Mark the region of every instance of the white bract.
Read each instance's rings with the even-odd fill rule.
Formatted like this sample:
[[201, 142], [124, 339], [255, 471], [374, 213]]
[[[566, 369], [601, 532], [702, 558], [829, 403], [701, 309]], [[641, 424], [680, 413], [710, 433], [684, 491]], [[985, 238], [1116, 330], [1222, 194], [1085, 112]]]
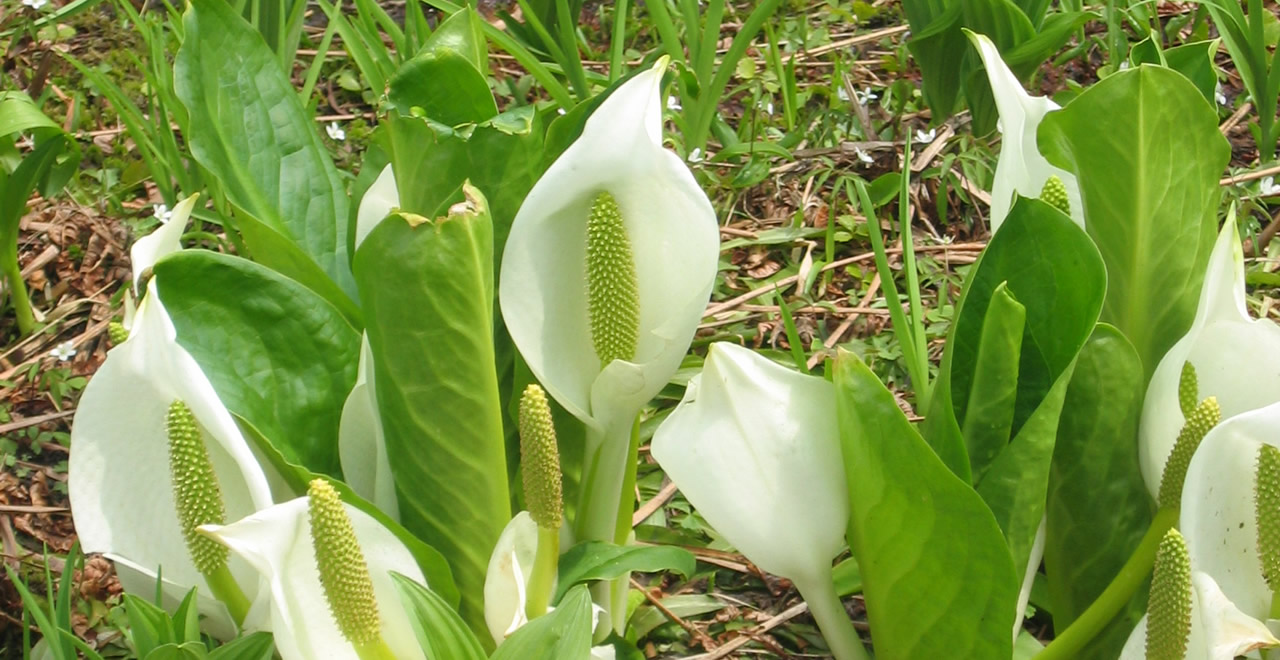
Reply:
[[705, 519], [730, 543], [764, 571], [789, 578], [798, 583], [830, 579], [831, 562], [842, 549], [849, 516], [848, 499], [836, 418], [834, 385], [821, 378], [804, 375], [779, 365], [751, 350], [721, 341], [712, 345], [701, 373], [690, 380], [684, 399], [653, 436], [651, 451], [663, 469]]
[[1195, 318], [1189, 331], [1170, 348], [1153, 373], [1145, 398], [1141, 421], [1139, 441], [1142, 474], [1153, 496], [1157, 493], [1165, 463], [1185, 422], [1178, 400], [1178, 389], [1184, 363], [1190, 362], [1195, 369], [1200, 398], [1216, 396], [1223, 420], [1280, 401], [1280, 328], [1268, 320], [1254, 320], [1249, 316], [1246, 305], [1243, 255], [1233, 213], [1225, 223], [1215, 244], [1204, 280]]
[[[204, 578], [192, 563], [179, 525], [171, 479], [166, 414], [175, 399], [186, 403], [200, 428], [222, 493], [228, 520], [234, 520], [272, 504], [268, 481], [237, 426], [192, 356], [177, 343], [175, 330], [162, 304], [157, 281], [153, 280], [139, 305], [127, 340], [112, 350], [84, 391], [73, 422], [68, 485], [75, 523], [84, 552], [103, 552], [116, 562], [125, 589], [146, 597], [153, 597], [157, 568], [163, 571], [165, 595], [175, 606], [192, 586], [200, 587], [199, 611], [212, 618], [207, 629], [218, 637], [234, 635], [234, 627], [222, 604], [212, 598]], [[250, 601], [259, 593], [257, 576], [245, 563], [233, 559], [228, 567]]]
[[484, 614], [486, 622], [495, 644], [501, 644], [505, 639], [528, 621], [525, 604], [528, 584], [533, 572], [538, 540], [538, 528], [528, 511], [521, 511], [507, 524], [496, 543], [488, 565], [484, 589]]
[[[266, 509], [226, 526], [205, 525], [200, 530], [216, 539], [250, 564], [269, 585], [271, 626], [277, 650], [284, 660], [344, 659], [357, 660], [356, 650], [337, 628], [320, 580], [312, 540], [308, 498], [304, 496]], [[393, 533], [366, 513], [344, 503], [369, 571], [377, 604], [382, 638], [399, 659], [412, 660], [424, 657], [391, 575], [392, 570], [425, 585], [425, 579], [411, 553]]]
[[[1231, 660], [1252, 651], [1278, 642], [1263, 623], [1244, 614], [1228, 600], [1213, 579], [1204, 572], [1192, 570], [1191, 625], [1187, 646], [1186, 660]], [[1145, 614], [1129, 637], [1120, 655], [1120, 660], [1146, 660], [1147, 620]]]
[[[513, 222], [503, 257], [499, 291], [502, 316], [521, 354], [546, 390], [572, 414], [600, 430], [613, 425], [630, 425], [637, 411], [665, 385], [683, 359], [708, 299], [717, 269], [718, 249], [717, 223], [710, 202], [679, 157], [662, 147], [661, 86], [665, 60], [617, 88], [588, 119], [579, 138], [552, 164], [526, 197]], [[603, 367], [593, 347], [589, 324], [586, 260], [588, 214], [601, 193], [610, 193], [616, 202], [629, 238], [637, 276], [639, 315], [638, 340], [634, 360], [615, 360]]]
[[182, 249], [180, 241], [199, 195], [195, 193], [179, 202], [172, 211], [164, 210], [164, 205], [157, 205], [155, 215], [163, 223], [151, 233], [136, 240], [130, 249], [130, 256], [133, 278], [133, 294], [137, 296], [144, 275], [163, 257]]
[[1016, 194], [1031, 198], [1039, 198], [1046, 182], [1052, 176], [1058, 176], [1066, 188], [1071, 218], [1078, 226], [1085, 227], [1080, 189], [1074, 175], [1049, 163], [1039, 152], [1036, 140], [1037, 129], [1046, 114], [1060, 108], [1051, 99], [1028, 95], [1013, 73], [1004, 63], [996, 46], [986, 36], [966, 31], [970, 39], [978, 50], [985, 67], [999, 115], [999, 127], [1003, 137], [991, 193], [991, 228], [996, 231], [1009, 212]]

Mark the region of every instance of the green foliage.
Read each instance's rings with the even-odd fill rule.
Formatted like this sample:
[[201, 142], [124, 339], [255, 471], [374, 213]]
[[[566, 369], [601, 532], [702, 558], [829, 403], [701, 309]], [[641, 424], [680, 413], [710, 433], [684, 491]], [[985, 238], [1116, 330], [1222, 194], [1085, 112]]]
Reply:
[[523, 660], [527, 658], [588, 658], [590, 653], [594, 617], [592, 612], [590, 592], [585, 586], [579, 585], [570, 590], [560, 601], [554, 611], [530, 621], [505, 640], [492, 656], [490, 660]]
[[393, 216], [374, 229], [356, 253], [355, 266], [374, 359], [379, 406], [404, 525], [448, 558], [463, 595], [461, 614], [478, 634], [486, 630], [482, 615], [481, 594], [490, 551], [511, 516], [501, 401], [499, 397], [493, 338], [493, 228], [486, 199], [474, 188], [465, 188], [466, 201], [444, 208], [436, 218], [405, 214]]
[[1277, 105], [1280, 100], [1280, 68], [1272, 51], [1276, 44], [1267, 23], [1276, 24], [1276, 18], [1270, 9], [1264, 6], [1263, 0], [1247, 0], [1248, 15], [1243, 10], [1244, 3], [1233, 0], [1205, 0], [1205, 4], [1214, 21], [1256, 109], [1257, 123], [1253, 132], [1258, 147], [1260, 163], [1274, 159], [1277, 139], [1280, 138], [1280, 125], [1275, 122]]
[[1061, 111], [1047, 115], [1039, 130], [1040, 149], [1052, 164], [1077, 173], [1088, 229], [1107, 268], [1107, 295], [1100, 318], [1123, 332], [1140, 355], [1148, 379], [1160, 357], [1190, 327], [1217, 227], [1218, 179], [1229, 158], [1229, 145], [1218, 130], [1216, 114], [1189, 80], [1169, 69], [1144, 65], [1113, 75], [1090, 88]]
[[609, 580], [635, 572], [673, 571], [687, 578], [692, 576], [696, 568], [695, 557], [688, 551], [674, 546], [621, 546], [603, 542], [585, 542], [574, 546], [561, 555], [559, 563], [559, 578], [556, 595], [552, 600], [557, 603], [575, 584], [603, 580]]

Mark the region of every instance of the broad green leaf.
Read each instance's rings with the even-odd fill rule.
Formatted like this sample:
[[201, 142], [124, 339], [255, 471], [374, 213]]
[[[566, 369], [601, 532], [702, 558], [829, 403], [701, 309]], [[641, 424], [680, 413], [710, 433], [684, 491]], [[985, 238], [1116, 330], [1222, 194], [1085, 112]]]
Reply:
[[[1080, 353], [1066, 395], [1050, 475], [1044, 560], [1055, 629], [1064, 630], [1100, 595], [1138, 545], [1151, 520], [1151, 502], [1138, 468], [1137, 430], [1144, 390], [1142, 363], [1126, 338], [1113, 327], [1100, 323]], [[1080, 657], [1107, 660], [1117, 657], [1132, 628], [1143, 613], [1146, 598], [1142, 594], [1103, 631]]]
[[[967, 0], [959, 3], [964, 7], [962, 25], [969, 30], [988, 36], [1002, 53], [1011, 51], [1019, 45], [1032, 39], [1036, 33], [1035, 28], [1019, 6], [1011, 0]], [[973, 119], [973, 131], [975, 135], [986, 135], [995, 129], [998, 116], [987, 76], [981, 69], [981, 61], [971, 49], [965, 49], [948, 55], [954, 58], [963, 60], [961, 78], [964, 82], [964, 95]]]
[[964, 74], [964, 65], [967, 42], [961, 30], [963, 26], [963, 8], [961, 2], [934, 0], [926, 1], [914, 0], [903, 3], [910, 21], [912, 36], [907, 45], [921, 72], [921, 93], [936, 118], [948, 117], [958, 109]]
[[[968, 277], [944, 358], [933, 403], [923, 428], [931, 446], [947, 448], [952, 456], [959, 441], [968, 449], [967, 473], [1004, 533], [1020, 579], [1042, 518], [1049, 470], [1062, 402], [1074, 359], [1094, 328], [1106, 287], [1106, 275], [1099, 255], [1086, 234], [1065, 215], [1042, 201], [1020, 198]], [[1023, 306], [1016, 370], [1013, 374], [1014, 403], [1008, 423], [991, 410], [1000, 411], [998, 400], [1008, 396], [1010, 372], [1000, 366], [999, 357], [987, 349], [987, 340], [1009, 344], [1008, 329], [987, 327], [993, 323], [1008, 325], [1019, 312], [1001, 297], [1006, 288]], [[1013, 349], [1005, 349], [1003, 359], [1007, 360]]]
[[236, 420], [248, 440], [252, 442], [257, 455], [274, 469], [275, 475], [268, 471], [268, 479], [278, 476], [281, 483], [272, 481], [273, 496], [280, 502], [307, 492], [309, 483], [316, 478], [324, 478], [334, 487], [343, 501], [370, 515], [395, 535], [406, 547], [414, 557], [427, 580], [431, 590], [452, 606], [460, 601], [460, 595], [447, 560], [441, 553], [418, 538], [372, 503], [354, 492], [346, 483], [308, 470], [304, 467], [291, 463], [255, 428], [246, 420], [237, 416]]
[[483, 29], [483, 18], [474, 10], [469, 7], [452, 14], [438, 25], [423, 45], [423, 49], [450, 49], [464, 56], [482, 74], [488, 75], [489, 60], [487, 49], [487, 41]]
[[132, 642], [139, 656], [144, 657], [162, 644], [161, 630], [168, 631], [168, 615], [162, 609], [139, 597], [125, 593], [122, 598], [128, 618]]
[[556, 602], [573, 586], [583, 582], [612, 579], [633, 572], [643, 573], [665, 571], [675, 572], [687, 578], [696, 571], [696, 560], [692, 553], [682, 548], [664, 545], [646, 546], [631, 545], [621, 546], [603, 542], [584, 542], [574, 546], [562, 555], [559, 560], [557, 589], [552, 601]]
[[355, 379], [361, 335], [334, 308], [309, 289], [261, 265], [233, 256], [202, 250], [184, 250], [162, 259], [155, 267], [155, 275], [181, 345], [188, 350], [204, 370], [227, 409], [258, 428], [289, 461], [331, 476], [340, 476], [337, 448], [337, 431], [343, 405]]
[[383, 145], [391, 160], [401, 196], [400, 209], [421, 215], [429, 215], [448, 202], [461, 201], [461, 186], [465, 180], [485, 193], [493, 219], [495, 264], [500, 263], [502, 251], [512, 221], [525, 197], [542, 172], [542, 122], [532, 108], [524, 107], [504, 113], [464, 131], [458, 131], [414, 117], [395, 117], [386, 123]]
[[0, 96], [0, 136], [6, 136], [15, 133], [24, 133], [39, 129], [47, 129], [60, 132], [61, 128], [44, 114], [38, 106], [25, 94], [14, 92], [2, 92]]
[[179, 644], [171, 642], [157, 647], [145, 656], [145, 660], [202, 660], [207, 657], [207, 649], [201, 641], [191, 641]]
[[1039, 128], [1039, 147], [1050, 163], [1076, 173], [1082, 194], [1087, 227], [1107, 267], [1107, 295], [1100, 319], [1116, 326], [1130, 340], [1142, 360], [1148, 379], [1159, 359], [1191, 324], [1216, 227], [1216, 211], [1220, 193], [1217, 182], [1230, 156], [1230, 146], [1218, 130], [1216, 111], [1184, 76], [1168, 69], [1144, 65], [1109, 76], [1083, 93], [1061, 111], [1047, 115]]
[[376, 384], [387, 449], [399, 496], [401, 517], [406, 527], [443, 553], [449, 561], [462, 594], [461, 615], [477, 634], [489, 635], [482, 614], [481, 594], [491, 550], [511, 516], [502, 419], [493, 343], [493, 234], [487, 203], [478, 190], [467, 187], [466, 200], [451, 207], [447, 216], [432, 218], [403, 214], [385, 220], [368, 235], [356, 253], [355, 266], [375, 364]]
[[972, 469], [979, 477], [1007, 445], [1011, 436], [1018, 385], [1018, 369], [1026, 315], [1025, 307], [1018, 302], [1009, 291], [1006, 283], [1001, 283], [993, 293], [983, 321], [977, 348], [972, 389], [968, 399], [971, 403], [966, 411], [962, 433], [966, 443]]
[[554, 611], [530, 621], [505, 640], [491, 658], [497, 660], [566, 659], [590, 658], [594, 617], [592, 613], [590, 594], [586, 587], [580, 585], [570, 590], [560, 602]]
[[1217, 69], [1214, 60], [1218, 44], [1218, 39], [1185, 44], [1163, 50], [1153, 37], [1148, 37], [1132, 46], [1128, 60], [1131, 66], [1136, 67], [1143, 63], [1167, 67], [1185, 75], [1210, 103], [1216, 103], [1215, 94], [1217, 83]]
[[1016, 45], [1008, 51], [1002, 51], [1002, 58], [1019, 79], [1026, 80], [1050, 57], [1059, 51], [1064, 44], [1088, 21], [1095, 19], [1098, 15], [1088, 12], [1062, 12], [1053, 14], [1044, 19], [1034, 36]]
[[210, 660], [271, 660], [275, 654], [275, 648], [272, 635], [268, 632], [256, 632], [238, 638], [213, 650], [209, 655]]
[[[196, 160], [217, 177], [231, 202], [297, 244], [348, 295], [354, 297], [355, 287], [347, 257], [348, 200], [343, 186], [314, 124], [284, 71], [262, 37], [223, 0], [195, 0], [184, 15], [184, 40], [175, 60], [174, 83], [176, 93], [190, 115], [190, 134], [186, 136]], [[251, 242], [251, 250], [262, 251]]]
[[843, 351], [836, 359], [837, 413], [840, 425], [851, 507], [849, 541], [860, 568], [876, 657], [882, 660], [921, 658], [1010, 658], [1018, 588], [1013, 564], [995, 518], [977, 493], [943, 464], [908, 421], [891, 394], [855, 355]]
[[486, 656], [478, 641], [452, 607], [435, 593], [413, 580], [402, 575], [393, 573], [392, 577], [400, 594], [401, 602], [410, 616], [419, 643], [427, 660], [485, 660]]
[[[398, 113], [404, 116], [424, 117], [448, 127], [483, 122], [497, 115], [498, 109], [484, 75], [462, 54], [447, 48], [433, 49], [428, 48], [401, 67], [390, 83], [388, 98]], [[457, 16], [466, 16], [460, 12]]]
[[[668, 596], [659, 600], [665, 610], [679, 617], [686, 618], [718, 611], [725, 608], [727, 604], [715, 596], [708, 594], [685, 594]], [[642, 639], [656, 628], [672, 621], [666, 613], [650, 605], [641, 605], [629, 619], [628, 632], [634, 633], [637, 639]]]

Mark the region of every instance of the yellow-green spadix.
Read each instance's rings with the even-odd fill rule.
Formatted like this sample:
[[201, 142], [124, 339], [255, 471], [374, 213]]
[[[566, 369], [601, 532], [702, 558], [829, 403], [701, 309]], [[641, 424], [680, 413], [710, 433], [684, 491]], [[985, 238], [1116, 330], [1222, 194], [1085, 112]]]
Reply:
[[[351, 505], [339, 501], [332, 485], [312, 483], [311, 494], [274, 506], [225, 526], [204, 526], [200, 530], [220, 542], [258, 571], [270, 589], [269, 619], [277, 650], [284, 660], [309, 660], [316, 658], [353, 660], [372, 657], [357, 650], [357, 644], [371, 644], [369, 636], [377, 636], [393, 658], [408, 660], [424, 658], [391, 576], [393, 571], [425, 584], [425, 579], [411, 553], [395, 535], [375, 519]], [[338, 584], [326, 587], [321, 578], [322, 573]], [[363, 571], [354, 561], [363, 558]]]
[[571, 413], [594, 427], [629, 426], [637, 411], [663, 387], [681, 363], [709, 297], [717, 267], [719, 231], [711, 204], [682, 160], [662, 146], [662, 81], [666, 60], [640, 73], [614, 90], [588, 118], [578, 139], [557, 158], [528, 194], [516, 216], [504, 250], [499, 291], [502, 315], [513, 339], [540, 384]]
[[[1236, 415], [1280, 401], [1280, 326], [1269, 320], [1252, 320], [1246, 307], [1243, 253], [1237, 233], [1234, 214], [1230, 214], [1223, 226], [1212, 251], [1192, 327], [1167, 352], [1154, 371], [1145, 396], [1139, 432], [1139, 457], [1143, 476], [1153, 496], [1157, 495], [1165, 464], [1186, 421], [1184, 404], [1214, 396], [1224, 422]], [[1183, 390], [1184, 372], [1193, 373], [1196, 395], [1189, 398]]]
[[[222, 604], [213, 598], [208, 583], [193, 561], [180, 521], [170, 469], [170, 442], [167, 421], [172, 403], [179, 400], [190, 414], [189, 421], [199, 433], [218, 484], [227, 520], [233, 520], [273, 504], [267, 479], [235, 423], [192, 356], [176, 342], [176, 333], [161, 301], [161, 282], [153, 278], [137, 309], [128, 339], [114, 348], [86, 388], [73, 421], [68, 487], [77, 531], [84, 551], [105, 553], [115, 560], [124, 588], [148, 599], [154, 598], [157, 569], [162, 570], [166, 603], [174, 607], [192, 586], [199, 587], [199, 610], [208, 617], [204, 629], [223, 638], [234, 635], [236, 629]], [[236, 583], [251, 602], [259, 593], [259, 578], [246, 563], [232, 558], [227, 565]]]

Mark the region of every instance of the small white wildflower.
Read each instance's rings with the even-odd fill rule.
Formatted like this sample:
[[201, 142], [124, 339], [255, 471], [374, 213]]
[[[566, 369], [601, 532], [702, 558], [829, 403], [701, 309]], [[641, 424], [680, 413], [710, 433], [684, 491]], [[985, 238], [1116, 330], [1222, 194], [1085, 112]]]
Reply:
[[876, 100], [878, 97], [877, 93], [873, 91], [870, 87], [866, 87], [861, 90], [855, 92], [856, 97], [859, 104], [866, 105], [872, 101]]
[[682, 110], [682, 106], [679, 99], [675, 95], [667, 97], [666, 104], [667, 109], [674, 111], [678, 111]]
[[1222, 84], [1216, 84], [1214, 93], [1215, 99], [1220, 106], [1228, 106], [1229, 104], [1227, 97], [1226, 98]]
[[930, 144], [936, 137], [936, 129], [931, 129], [927, 132], [917, 129], [915, 134], [916, 142], [920, 144]]
[[172, 216], [172, 212], [164, 203], [155, 205], [153, 212], [153, 216], [162, 224], [168, 223]]
[[47, 4], [48, 0], [22, 0], [22, 4], [34, 10], [38, 10], [43, 8]]
[[72, 341], [68, 340], [60, 343], [53, 349], [49, 352], [49, 356], [56, 358], [61, 362], [65, 362], [71, 360], [77, 352]]
[[1122, 61], [1119, 65], [1118, 70], [1122, 71], [1130, 68], [1130, 65], [1128, 61]]
[[1273, 176], [1266, 176], [1261, 179], [1259, 183], [1259, 195], [1266, 197], [1280, 195], [1280, 185], [1276, 184]]
[[855, 155], [858, 160], [865, 164], [870, 164], [874, 162], [874, 158], [865, 151], [859, 147], [855, 147]]
[[697, 163], [703, 160], [702, 150], [699, 148], [695, 148], [689, 153], [687, 157], [687, 161], [691, 163]]
[[560, 115], [566, 115], [566, 111], [565, 109], [561, 107], [562, 108], [557, 108], [557, 113]]
[[766, 101], [763, 105], [764, 112], [769, 115], [774, 115], [774, 104], [770, 101]]
[[845, 88], [842, 86], [837, 89], [837, 96], [839, 100], [844, 101], [849, 101], [849, 96]]
[[346, 136], [345, 130], [343, 128], [338, 122], [329, 122], [325, 128], [326, 132], [330, 139], [337, 141], [344, 141]]

